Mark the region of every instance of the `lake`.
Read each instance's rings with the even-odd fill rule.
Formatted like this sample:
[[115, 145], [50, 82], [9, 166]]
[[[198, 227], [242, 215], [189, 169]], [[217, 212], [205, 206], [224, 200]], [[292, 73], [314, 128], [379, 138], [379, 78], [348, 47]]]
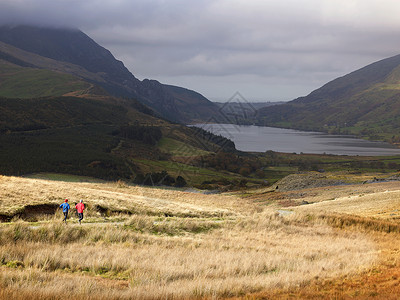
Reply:
[[242, 151], [257, 152], [264, 152], [268, 150], [272, 150], [277, 152], [294, 153], [302, 153], [348, 155], [373, 156], [400, 155], [400, 149], [387, 143], [368, 141], [349, 136], [339, 135], [332, 135], [316, 132], [306, 132], [295, 130], [278, 128], [254, 126], [241, 126], [230, 124], [198, 124], [194, 126], [200, 127], [215, 134], [224, 136], [234, 141], [237, 149]]

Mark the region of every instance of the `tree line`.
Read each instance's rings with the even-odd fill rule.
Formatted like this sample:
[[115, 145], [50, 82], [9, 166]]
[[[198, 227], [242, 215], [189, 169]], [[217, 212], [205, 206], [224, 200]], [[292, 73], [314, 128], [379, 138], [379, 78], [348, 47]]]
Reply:
[[131, 125], [125, 125], [120, 127], [112, 133], [114, 136], [118, 136], [127, 139], [137, 140], [150, 145], [156, 145], [158, 141], [162, 138], [162, 132], [159, 127], [151, 126], [143, 126], [137, 123]]

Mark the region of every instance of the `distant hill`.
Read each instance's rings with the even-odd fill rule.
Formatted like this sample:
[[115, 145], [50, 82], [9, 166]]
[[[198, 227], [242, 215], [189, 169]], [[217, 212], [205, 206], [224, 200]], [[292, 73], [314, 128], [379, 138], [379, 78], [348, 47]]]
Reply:
[[244, 101], [240, 102], [236, 101], [229, 101], [227, 102], [214, 102], [219, 108], [219, 112], [221, 116], [220, 119], [222, 123], [230, 123], [244, 125], [253, 125], [258, 114], [258, 110], [262, 108], [285, 103], [286, 102], [248, 102]]
[[260, 109], [257, 122], [259, 125], [322, 131], [333, 133], [353, 134], [379, 140], [384, 140], [394, 143], [400, 143], [400, 54], [374, 63], [330, 82], [306, 96], [298, 98], [285, 104]]
[[[209, 100], [199, 93], [188, 89], [176, 86], [168, 85], [163, 85], [163, 89], [174, 98], [177, 110], [182, 114], [184, 119], [195, 121], [208, 121], [210, 117], [214, 115], [218, 112], [215, 104]], [[190, 107], [190, 112], [189, 110], [185, 107]]]
[[219, 102], [213, 101], [213, 103], [214, 103], [224, 110], [228, 110], [227, 111], [231, 109], [236, 110], [240, 109], [240, 106], [246, 104], [247, 107], [251, 107], [255, 109], [256, 110], [266, 107], [275, 105], [279, 105], [287, 103], [285, 101], [281, 101], [271, 102], [272, 101], [264, 102], [248, 102], [244, 103], [234, 102]]
[[[26, 73], [27, 77], [19, 79], [26, 82], [37, 69], [44, 69], [73, 75], [78, 78], [68, 80], [77, 82], [82, 80], [100, 87], [109, 94], [117, 97], [134, 98], [147, 105], [161, 116], [170, 120], [184, 123], [205, 120], [216, 111], [216, 107], [212, 102], [195, 92], [182, 88], [165, 85], [154, 80], [138, 80], [124, 65], [121, 61], [116, 60], [109, 50], [102, 47], [81, 31], [74, 29], [52, 28], [45, 28], [29, 26], [1, 26], [0, 31], [0, 64], [6, 62], [22, 68], [29, 68]], [[24, 97], [49, 96], [49, 90], [44, 89], [43, 95], [38, 89], [31, 95], [27, 94], [13, 95], [12, 96]], [[0, 83], [0, 95], [8, 96], [12, 87], [8, 84], [4, 86]], [[2, 72], [2, 80], [13, 81]], [[79, 82], [77, 89], [86, 88], [83, 83]], [[58, 96], [61, 91], [56, 91], [52, 96]], [[37, 72], [37, 77], [43, 76], [41, 72]], [[21, 72], [20, 77], [25, 73]]]

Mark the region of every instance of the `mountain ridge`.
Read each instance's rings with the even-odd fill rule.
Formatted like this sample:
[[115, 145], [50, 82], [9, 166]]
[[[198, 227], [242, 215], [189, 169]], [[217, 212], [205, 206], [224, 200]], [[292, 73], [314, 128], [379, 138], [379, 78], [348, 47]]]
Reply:
[[347, 94], [348, 93], [356, 93], [373, 84], [381, 82], [398, 66], [400, 65], [400, 54], [392, 57], [386, 58], [370, 64], [343, 76], [337, 78], [331, 81], [310, 93], [308, 96], [298, 98], [293, 101], [299, 100], [297, 101], [301, 102], [305, 100], [309, 101], [313, 99], [317, 99], [328, 96], [333, 99]]
[[48, 68], [62, 72], [69, 73], [82, 78], [100, 86], [111, 95], [119, 97], [134, 98], [149, 106], [161, 116], [175, 122], [188, 123], [207, 119], [219, 109], [210, 101], [204, 97], [197, 97], [198, 106], [204, 106], [202, 110], [193, 110], [189, 103], [186, 103], [186, 89], [177, 87], [172, 93], [171, 86], [163, 84], [155, 80], [146, 79], [142, 81], [138, 79], [125, 67], [123, 63], [115, 58], [110, 51], [99, 45], [87, 35], [79, 30], [75, 29], [47, 28], [28, 26], [1, 26], [0, 31], [0, 58], [19, 64], [25, 64], [29, 67]]
[[335, 134], [351, 134], [375, 140], [383, 140], [397, 144], [400, 140], [400, 54], [373, 63], [331, 81], [304, 97], [300, 97], [285, 104], [276, 106], [263, 108], [259, 110], [257, 125], [272, 126], [305, 130], [323, 131]]

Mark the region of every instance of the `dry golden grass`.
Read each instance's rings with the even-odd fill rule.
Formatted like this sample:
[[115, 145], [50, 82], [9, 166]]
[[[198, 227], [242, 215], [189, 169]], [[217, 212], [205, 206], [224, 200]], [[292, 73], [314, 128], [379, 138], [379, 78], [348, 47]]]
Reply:
[[398, 300], [400, 293], [400, 249], [398, 240], [399, 234], [389, 234], [377, 232], [373, 232], [368, 235], [379, 249], [379, 263], [367, 270], [354, 274], [349, 274], [333, 278], [319, 278], [311, 282], [307, 285], [299, 287], [294, 286], [287, 288], [281, 288], [271, 289], [261, 292], [247, 295], [245, 299], [351, 299], [355, 300], [374, 299]]
[[[77, 274], [69, 279], [68, 285], [80, 287], [86, 291], [86, 296], [103, 297], [103, 287], [97, 284], [96, 276], [102, 276], [116, 280], [126, 281], [127, 287], [117, 289], [110, 287], [108, 296], [127, 298], [184, 298], [210, 296], [235, 296], [270, 288], [285, 287], [307, 283], [316, 277], [337, 276], [361, 270], [371, 265], [376, 260], [376, 252], [373, 244], [360, 234], [340, 234], [325, 225], [297, 226], [275, 215], [254, 215], [251, 219], [241, 219], [205, 234], [165, 235], [141, 233], [128, 227], [111, 225], [97, 229], [95, 224], [84, 227], [54, 224], [44, 225], [37, 228], [23, 223], [1, 227], [0, 260], [3, 264], [0, 281], [3, 287], [26, 291], [37, 291], [44, 294], [54, 291], [51, 295], [62, 298], [76, 295], [76, 288], [63, 292], [57, 287], [65, 275]], [[54, 274], [51, 281], [36, 280], [50, 273]], [[84, 285], [80, 282], [82, 274], [86, 274]]]
[[217, 195], [211, 198], [200, 193], [189, 193], [189, 192], [132, 186], [125, 185], [120, 183], [74, 183], [15, 177], [0, 176], [0, 214], [14, 214], [27, 205], [44, 204], [44, 203], [61, 204], [65, 198], [69, 198], [70, 204], [83, 199], [85, 203], [92, 207], [99, 205], [110, 210], [135, 212], [138, 211], [142, 212], [146, 211], [150, 214], [164, 214], [192, 216], [216, 216], [234, 214], [238, 213], [247, 207], [245, 201], [239, 201], [236, 197]]
[[400, 191], [400, 181], [391, 181], [393, 182], [388, 182], [368, 184], [361, 184], [341, 185], [324, 187], [308, 188], [284, 192], [272, 190], [269, 188], [265, 188], [249, 192], [247, 198], [259, 202], [270, 200], [283, 199], [292, 201], [295, 204], [300, 204], [304, 199], [310, 203], [324, 202], [341, 198], [347, 198], [353, 196], [360, 196], [382, 192], [391, 191]]
[[[135, 212], [132, 216], [121, 215], [116, 223], [105, 223], [93, 213], [92, 223], [62, 225], [60, 213], [44, 222], [34, 223], [19, 221], [0, 225], [0, 299], [14, 298], [19, 299], [167, 299], [240, 297], [250, 294], [267, 295], [264, 291], [285, 291], [313, 286], [313, 282], [324, 282], [345, 276], [355, 277], [360, 276], [377, 266], [384, 260], [379, 241], [365, 232], [335, 229], [323, 218], [309, 218], [310, 214], [316, 214], [311, 205], [303, 206], [311, 210], [280, 217], [275, 208], [263, 208], [249, 200], [227, 195], [206, 195], [179, 191], [129, 186], [119, 183], [70, 183], [7, 177], [0, 177], [0, 212], [13, 212], [28, 204], [59, 203], [65, 198], [76, 200], [82, 199], [92, 207], [96, 205], [119, 211]], [[364, 202], [370, 203], [368, 196]]]
[[325, 201], [308, 205], [300, 206], [296, 208], [296, 211], [311, 212], [324, 212], [356, 215], [364, 217], [371, 217], [383, 219], [400, 219], [400, 183], [392, 184], [392, 190], [388, 190], [376, 192], [371, 192], [367, 194], [359, 193], [343, 197], [339, 197], [329, 201]]
[[[270, 201], [274, 196], [278, 199], [277, 203], [283, 200], [292, 202], [296, 206], [283, 208], [288, 212], [292, 212], [300, 222], [310, 223], [323, 221], [335, 228], [339, 228], [346, 232], [364, 232], [377, 247], [378, 261], [372, 268], [356, 274], [349, 274], [332, 278], [319, 278], [304, 286], [297, 287], [293, 286], [286, 288], [274, 288], [261, 292], [247, 295], [245, 299], [360, 299], [399, 299], [400, 291], [400, 213], [400, 182], [395, 182], [350, 185], [298, 190], [285, 193], [267, 193], [265, 199]], [[249, 198], [259, 202], [261, 193], [256, 193]], [[314, 204], [297, 206], [304, 200]]]

